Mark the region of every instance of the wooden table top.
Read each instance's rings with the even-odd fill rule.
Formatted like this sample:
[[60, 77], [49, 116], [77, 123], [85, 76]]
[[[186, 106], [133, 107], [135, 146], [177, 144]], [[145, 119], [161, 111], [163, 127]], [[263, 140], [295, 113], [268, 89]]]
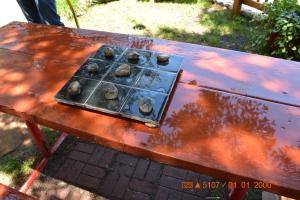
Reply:
[[[157, 39], [143, 38], [128, 35], [14, 22], [0, 28], [0, 111], [15, 115], [27, 120], [69, 133], [126, 152], [147, 157], [169, 164], [232, 181], [264, 181], [273, 185], [270, 189], [264, 189], [294, 198], [300, 197], [300, 67], [300, 63], [257, 55], [191, 44]], [[184, 57], [182, 74], [171, 101], [164, 114], [160, 128], [147, 128], [144, 124], [129, 120], [56, 103], [53, 97], [90, 54], [94, 53], [102, 44], [113, 44], [122, 46], [155, 50], [179, 55]]]

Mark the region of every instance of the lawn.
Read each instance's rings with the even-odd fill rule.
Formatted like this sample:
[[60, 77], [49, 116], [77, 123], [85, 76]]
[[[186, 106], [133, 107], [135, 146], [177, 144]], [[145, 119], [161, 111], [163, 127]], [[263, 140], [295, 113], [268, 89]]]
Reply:
[[[232, 18], [231, 14], [231, 10], [217, 4], [212, 3], [208, 0], [186, 1], [191, 3], [174, 3], [166, 2], [162, 3], [146, 2], [134, 0], [121, 0], [103, 4], [97, 4], [90, 7], [79, 17], [79, 21], [81, 28], [136, 35], [181, 41], [229, 49], [259, 53], [253, 46], [254, 42], [257, 37], [263, 30], [249, 17], [244, 16]], [[75, 27], [74, 21], [69, 19], [63, 18], [64, 22], [67, 26]], [[66, 6], [63, 10], [60, 5], [59, 10], [61, 14], [65, 13]], [[61, 2], [66, 0], [57, 0]]]
[[[0, 158], [0, 183], [6, 184], [11, 186], [15, 188], [19, 188], [26, 178], [32, 171], [32, 170], [41, 159], [33, 141], [30, 134], [28, 132], [25, 125], [21, 121], [21, 120], [9, 115], [1, 113], [0, 116], [0, 127], [3, 132], [7, 134], [7, 126], [10, 125], [10, 131], [19, 134], [23, 135], [23, 142], [15, 149], [11, 152], [1, 157]], [[50, 144], [53, 144], [55, 140], [58, 135], [58, 133], [48, 128], [42, 127], [42, 131], [45, 135]]]

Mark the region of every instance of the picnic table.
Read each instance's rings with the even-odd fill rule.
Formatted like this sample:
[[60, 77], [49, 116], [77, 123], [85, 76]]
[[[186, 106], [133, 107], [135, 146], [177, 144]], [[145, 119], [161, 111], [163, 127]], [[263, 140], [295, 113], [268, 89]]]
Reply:
[[[67, 133], [132, 154], [142, 156], [168, 164], [202, 173], [236, 183], [237, 188], [230, 198], [241, 199], [248, 188], [253, 187], [294, 198], [300, 198], [300, 63], [247, 53], [172, 41], [105, 32], [13, 22], [0, 29], [0, 111], [20, 117], [27, 123], [29, 129], [46, 159], [55, 151]], [[183, 71], [162, 120], [159, 128], [150, 128], [139, 122], [57, 103], [53, 97], [85, 60], [103, 44], [108, 44], [159, 51], [184, 57], [182, 67]], [[65, 133], [53, 147], [49, 147], [36, 124], [40, 124]], [[47, 163], [45, 162], [37, 167], [40, 169]]]

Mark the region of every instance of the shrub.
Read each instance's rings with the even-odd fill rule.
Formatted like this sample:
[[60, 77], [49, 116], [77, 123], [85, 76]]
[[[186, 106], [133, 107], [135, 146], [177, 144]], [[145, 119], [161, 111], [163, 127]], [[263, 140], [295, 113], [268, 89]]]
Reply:
[[269, 37], [268, 44], [269, 45], [271, 50], [271, 54], [277, 57], [280, 57], [290, 59], [300, 60], [300, 15], [293, 11], [291, 12], [283, 12], [280, 16], [275, 19], [274, 27]]
[[300, 7], [297, 3], [297, 0], [278, 0], [271, 4], [266, 4], [264, 7], [265, 16], [264, 14], [261, 20], [264, 25], [266, 29], [266, 34], [261, 35], [258, 39], [256, 44], [261, 46], [264, 52], [273, 56], [287, 59], [300, 60]]
[[300, 10], [300, 8], [298, 4], [297, 0], [276, 0], [272, 3], [268, 3], [264, 5], [264, 11], [269, 17], [269, 19], [274, 19], [280, 16], [282, 13], [287, 12], [295, 11], [299, 12]]

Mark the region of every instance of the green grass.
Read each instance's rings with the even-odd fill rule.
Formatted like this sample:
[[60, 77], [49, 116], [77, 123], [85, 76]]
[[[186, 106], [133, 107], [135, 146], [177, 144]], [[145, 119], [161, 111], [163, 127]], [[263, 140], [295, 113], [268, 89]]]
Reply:
[[54, 143], [59, 135], [59, 133], [58, 132], [46, 127], [42, 127], [41, 130], [45, 136], [47, 140], [50, 145], [54, 144]]
[[[89, 0], [70, 0], [71, 3], [73, 7], [76, 12], [77, 16], [79, 16], [83, 14], [91, 4], [91, 1]], [[66, 0], [56, 0], [56, 5], [58, 14], [61, 16], [63, 16], [69, 18], [69, 19], [73, 17], [70, 9], [68, 4]]]
[[[35, 145], [31, 144], [33, 145], [22, 145], [13, 152], [1, 158], [0, 159], [0, 177], [2, 177], [6, 179], [6, 181], [2, 180], [4, 183], [8, 180], [10, 180], [10, 186], [13, 186], [17, 188], [24, 182], [27, 176], [31, 173], [32, 169], [34, 169], [37, 164], [41, 159], [41, 155], [37, 152]], [[58, 132], [52, 130], [48, 128], [43, 127], [42, 130], [49, 144], [53, 144], [58, 136]]]
[[[223, 48], [260, 53], [253, 46], [254, 42], [257, 37], [264, 30], [250, 20], [252, 19], [244, 16], [233, 18], [231, 15], [231, 11], [219, 5], [211, 3], [209, 0], [187, 1], [163, 2], [158, 3], [130, 0], [113, 1], [106, 4], [98, 4], [91, 7], [78, 19], [82, 28], [130, 34], [174, 40]], [[65, 25], [75, 27], [73, 20], [66, 20]]]
[[13, 186], [20, 186], [25, 180], [28, 174], [32, 171], [32, 167], [35, 159], [36, 154], [31, 154], [33, 155], [26, 155], [18, 157], [13, 157], [9, 156], [5, 157], [7, 158], [1, 159], [0, 166], [0, 172], [1, 176], [6, 176], [10, 178]]

